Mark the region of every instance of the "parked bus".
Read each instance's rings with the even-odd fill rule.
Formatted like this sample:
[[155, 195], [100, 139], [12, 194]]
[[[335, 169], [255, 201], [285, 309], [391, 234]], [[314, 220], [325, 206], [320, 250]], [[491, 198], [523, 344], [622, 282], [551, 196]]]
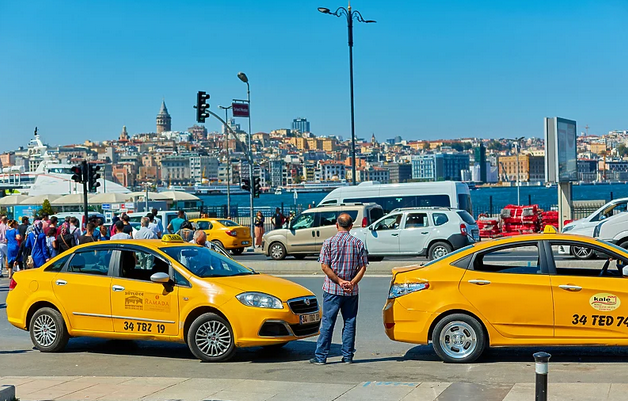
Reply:
[[467, 211], [472, 214], [472, 206], [469, 187], [464, 183], [451, 181], [416, 183], [384, 184], [370, 181], [358, 185], [338, 188], [329, 193], [319, 204], [319, 206], [360, 202], [364, 203], [371, 202], [379, 204], [386, 214], [397, 208], [418, 207], [451, 207]]

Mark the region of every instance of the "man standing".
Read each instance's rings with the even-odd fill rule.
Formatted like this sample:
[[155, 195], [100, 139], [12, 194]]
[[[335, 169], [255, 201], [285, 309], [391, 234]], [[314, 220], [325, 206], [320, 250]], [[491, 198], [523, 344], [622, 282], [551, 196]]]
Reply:
[[30, 224], [29, 219], [30, 218], [25, 216], [21, 218], [22, 223], [18, 227], [18, 233], [21, 237], [23, 242], [26, 240], [26, 235], [28, 228]]
[[155, 208], [154, 207], [151, 211], [152, 216], [153, 214], [154, 219], [154, 223], [157, 224], [159, 233], [158, 236], [159, 238], [164, 232], [164, 227], [163, 227], [161, 219], [158, 216], [158, 210]]
[[285, 219], [279, 208], [277, 207], [275, 212], [271, 219], [272, 224], [274, 229], [279, 229], [283, 227], [283, 224]]
[[132, 237], [128, 234], [124, 232], [124, 227], [125, 227], [124, 223], [120, 220], [118, 220], [114, 225], [116, 233], [109, 238], [112, 240], [117, 240], [132, 239]]
[[145, 216], [149, 219], [149, 223], [148, 228], [152, 231], [153, 231], [157, 238], [161, 238], [162, 237], [162, 233], [159, 228], [159, 226], [155, 220], [156, 220], [155, 216], [151, 213], [149, 213]]
[[8, 220], [7, 216], [0, 215], [0, 276], [2, 276], [2, 272], [7, 268], [8, 252], [8, 248], [6, 236], [6, 232], [8, 228], [7, 224]]
[[141, 220], [141, 226], [140, 230], [137, 231], [134, 236], [135, 239], [157, 239], [157, 236], [149, 226], [150, 220], [148, 217], [142, 217]]
[[352, 364], [355, 350], [356, 322], [358, 307], [358, 284], [364, 275], [368, 264], [367, 254], [363, 242], [349, 233], [353, 224], [351, 217], [345, 213], [338, 215], [336, 226], [339, 233], [324, 241], [320, 254], [319, 259], [323, 271], [326, 275], [323, 287], [323, 313], [320, 331], [314, 358], [310, 359], [310, 363], [321, 365], [325, 364], [330, 348], [335, 323], [339, 310], [342, 314], [344, 324], [342, 335], [342, 363]]
[[186, 221], [185, 214], [184, 210], [180, 210], [179, 209], [177, 218], [173, 219], [167, 227], [168, 232], [171, 233], [176, 234], [179, 230], [180, 229], [182, 224]]

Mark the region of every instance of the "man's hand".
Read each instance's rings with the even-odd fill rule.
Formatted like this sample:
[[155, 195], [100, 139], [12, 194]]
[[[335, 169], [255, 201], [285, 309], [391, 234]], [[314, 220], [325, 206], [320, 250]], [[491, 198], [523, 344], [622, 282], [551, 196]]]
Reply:
[[338, 281], [338, 283], [345, 292], [351, 292], [353, 288], [353, 283], [350, 282], [339, 278]]

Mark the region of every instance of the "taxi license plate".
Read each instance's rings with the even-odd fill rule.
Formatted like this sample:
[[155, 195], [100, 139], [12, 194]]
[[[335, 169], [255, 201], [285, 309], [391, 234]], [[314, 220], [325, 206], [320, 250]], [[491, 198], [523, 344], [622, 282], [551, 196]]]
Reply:
[[249, 241], [242, 241], [242, 243], [241, 241], [242, 245], [248, 245], [249, 243]]
[[318, 322], [320, 319], [320, 314], [318, 313], [314, 313], [312, 314], [308, 314], [300, 315], [300, 324], [304, 324]]

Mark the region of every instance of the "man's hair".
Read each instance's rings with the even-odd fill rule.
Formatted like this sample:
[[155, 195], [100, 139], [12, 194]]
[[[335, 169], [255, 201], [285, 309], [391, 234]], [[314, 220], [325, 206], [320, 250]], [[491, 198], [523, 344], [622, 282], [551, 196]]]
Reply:
[[142, 217], [141, 220], [141, 226], [146, 227], [148, 227], [150, 220], [148, 217]]
[[86, 225], [86, 231], [88, 232], [92, 232], [94, 231], [96, 226], [95, 225], [93, 222], [91, 222]]
[[353, 222], [352, 219], [350, 215], [346, 213], [342, 213], [338, 216], [337, 221], [338, 225], [343, 228], [350, 228]]
[[56, 224], [58, 222], [58, 218], [56, 216], [52, 216], [50, 219], [50, 222]]
[[129, 216], [126, 214], [125, 213], [122, 217], [122, 220], [126, 222], [130, 222], [130, 216]]
[[78, 223], [78, 219], [75, 217], [71, 217], [70, 219], [70, 223], [76, 226]]
[[154, 207], [151, 211], [151, 213], [155, 216], [157, 216], [158, 210], [155, 208]]
[[154, 219], [154, 217], [152, 213], [146, 213], [148, 214], [144, 217], [146, 217], [152, 222]]
[[115, 224], [116, 230], [120, 232], [124, 231], [123, 230], [125, 225], [124, 224], [121, 220], [118, 220]]
[[23, 216], [21, 220], [23, 224], [25, 224], [29, 221], [29, 217], [27, 216]]
[[178, 217], [183, 217], [185, 216], [185, 212], [183, 210], [179, 210], [178, 213]]
[[194, 232], [193, 239], [195, 242], [203, 235], [207, 236], [206, 235], [206, 233], [202, 230], [198, 230]]

